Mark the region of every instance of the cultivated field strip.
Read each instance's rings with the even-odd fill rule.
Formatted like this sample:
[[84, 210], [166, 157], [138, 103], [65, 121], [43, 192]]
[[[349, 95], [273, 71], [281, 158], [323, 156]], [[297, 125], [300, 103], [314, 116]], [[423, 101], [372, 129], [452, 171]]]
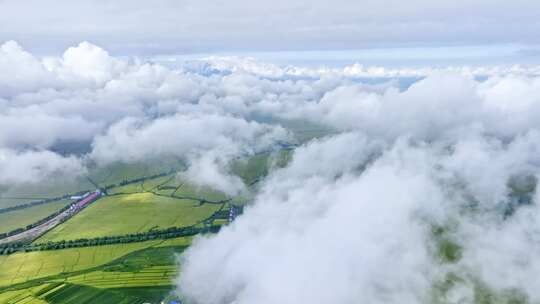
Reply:
[[34, 279], [82, 270], [106, 264], [131, 252], [142, 249], [151, 247], [163, 241], [150, 241], [148, 242], [100, 246], [98, 247], [74, 248], [55, 251], [41, 251], [25, 253], [19, 253], [7, 256], [0, 256], [1, 269], [0, 274], [0, 287], [7, 286], [28, 281], [29, 278]]

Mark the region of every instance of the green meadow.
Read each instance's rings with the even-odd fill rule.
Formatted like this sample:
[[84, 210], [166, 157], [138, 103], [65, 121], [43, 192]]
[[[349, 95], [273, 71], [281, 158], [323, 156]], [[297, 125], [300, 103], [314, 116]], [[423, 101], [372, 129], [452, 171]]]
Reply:
[[135, 193], [110, 196], [99, 199], [67, 222], [53, 229], [40, 238], [35, 242], [44, 243], [50, 241], [73, 240], [84, 238], [121, 235], [148, 231], [152, 229], [161, 229], [171, 227], [181, 227], [194, 225], [209, 217], [222, 206], [215, 204], [201, 204], [197, 201], [160, 196], [150, 193]]
[[0, 256], [0, 303], [93, 303], [97, 297], [106, 296], [119, 301], [114, 303], [142, 303], [142, 301], [153, 301], [168, 294], [172, 288], [171, 282], [178, 273], [178, 268], [175, 262], [177, 254], [181, 253], [191, 242], [191, 238], [178, 238], [164, 241], [151, 241], [129, 244], [123, 244], [81, 248], [75, 248], [53, 251], [19, 253], [8, 256]]

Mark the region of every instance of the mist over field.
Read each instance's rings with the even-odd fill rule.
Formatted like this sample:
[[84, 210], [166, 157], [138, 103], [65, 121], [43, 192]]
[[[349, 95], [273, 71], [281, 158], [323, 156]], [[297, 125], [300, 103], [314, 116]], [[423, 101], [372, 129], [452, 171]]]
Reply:
[[[187, 163], [181, 177], [235, 196], [245, 191], [246, 184], [228, 168], [232, 160], [289, 145], [297, 145], [287, 166], [272, 168], [242, 216], [215, 235], [200, 236], [179, 259], [180, 275], [177, 280], [177, 292], [189, 303], [209, 304], [238, 303], [474, 303], [486, 297], [504, 303], [540, 302], [540, 212], [536, 187], [540, 172], [540, 68], [536, 66], [463, 66], [408, 68], [369, 67], [358, 64], [336, 67], [281, 66], [241, 57], [208, 57], [172, 66], [159, 61], [120, 58], [91, 43], [83, 42], [54, 57], [33, 55], [16, 42], [10, 40], [0, 45], [0, 184], [5, 187], [84, 175], [88, 168], [118, 162], [128, 163], [170, 157], [178, 158]], [[326, 130], [322, 137], [304, 141], [294, 130], [298, 122]]]
[[536, 75], [503, 71], [479, 82], [472, 73], [433, 70], [406, 89], [400, 90], [390, 83], [386, 86], [369, 86], [352, 82], [345, 77], [321, 79], [306, 85], [316, 91], [324, 81], [334, 84], [327, 91], [307, 102], [296, 103], [278, 98], [268, 113], [279, 107], [279, 115], [299, 117], [331, 126], [338, 134], [309, 142], [296, 149], [289, 165], [272, 173], [265, 181], [254, 202], [238, 220], [215, 236], [199, 238], [182, 258], [182, 273], [178, 281], [179, 292], [195, 303], [472, 303], [487, 299], [503, 303], [538, 302], [540, 297], [537, 287], [539, 282], [540, 222], [536, 188], [540, 162], [539, 101], [538, 97], [539, 81]]

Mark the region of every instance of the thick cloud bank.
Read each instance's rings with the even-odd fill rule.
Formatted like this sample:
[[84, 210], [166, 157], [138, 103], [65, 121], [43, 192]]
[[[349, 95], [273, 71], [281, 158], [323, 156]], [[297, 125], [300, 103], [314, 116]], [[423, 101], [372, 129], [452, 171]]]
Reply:
[[[252, 87], [247, 96], [280, 87], [278, 96], [267, 94], [258, 101], [244, 103], [249, 110], [291, 119], [305, 119], [324, 124], [336, 130], [337, 134], [309, 142], [297, 149], [287, 167], [274, 171], [265, 181], [254, 201], [236, 221], [215, 236], [201, 237], [181, 258], [181, 274], [178, 280], [179, 293], [190, 303], [209, 304], [234, 303], [478, 303], [493, 301], [504, 303], [540, 302], [540, 294], [537, 289], [540, 247], [539, 212], [536, 184], [540, 171], [539, 79], [534, 75], [507, 71], [492, 75], [481, 81], [463, 70], [453, 69], [448, 71], [430, 70], [424, 78], [402, 90], [392, 84], [366, 85], [344, 74], [327, 74], [315, 80], [253, 80], [252, 76], [241, 76]], [[240, 78], [233, 73], [225, 79]], [[254, 68], [251, 73], [243, 73], [261, 75]]]
[[[234, 78], [229, 85], [225, 79], [169, 69], [163, 66], [115, 58], [99, 47], [86, 42], [70, 48], [60, 57], [39, 58], [27, 52], [15, 42], [9, 40], [0, 47], [0, 114], [0, 147], [1, 151], [0, 184], [38, 182], [52, 175], [64, 176], [84, 174], [87, 162], [102, 165], [117, 161], [132, 162], [163, 157], [178, 157], [192, 166], [207, 170], [189, 170], [185, 174], [195, 182], [200, 182], [230, 193], [236, 193], [244, 187], [239, 179], [227, 175], [225, 167], [232, 158], [268, 149], [277, 142], [291, 139], [288, 132], [279, 126], [256, 122], [242, 107], [245, 91], [235, 91]], [[76, 148], [77, 154], [61, 147], [86, 146], [86, 152]]]
[[[361, 129], [373, 136], [395, 138], [404, 133], [426, 139], [457, 132], [462, 125], [475, 125], [508, 136], [527, 129], [537, 112], [534, 97], [539, 85], [535, 77], [540, 69], [536, 67], [462, 67], [406, 69], [369, 68], [357, 64], [340, 69], [328, 68], [283, 67], [262, 63], [250, 58], [208, 58], [187, 63], [175, 69], [163, 65], [113, 57], [99, 47], [86, 42], [69, 48], [59, 57], [37, 57], [26, 51], [13, 40], [0, 45], [0, 142], [0, 147], [10, 158], [25, 152], [28, 157], [53, 153], [57, 159], [68, 162], [74, 161], [64, 157], [72, 153], [62, 148], [67, 145], [85, 147], [77, 150], [79, 167], [84, 168], [86, 162], [107, 163], [117, 161], [135, 161], [163, 156], [178, 156], [195, 166], [209, 168], [209, 172], [193, 169], [186, 173], [193, 178], [220, 188], [236, 192], [239, 188], [237, 179], [224, 176], [225, 165], [231, 158], [267, 149], [278, 141], [291, 141], [290, 133], [273, 122], [295, 120], [309, 121], [339, 130]], [[33, 170], [11, 171], [13, 166], [2, 166], [3, 176], [19, 176], [18, 181], [38, 181], [52, 174], [79, 174], [85, 170], [62, 170], [63, 167], [37, 166]], [[427, 77], [407, 90], [398, 80], [411, 76], [414, 81]], [[481, 83], [474, 79], [480, 76], [490, 76], [489, 80]], [[434, 104], [431, 96], [440, 90], [441, 96]], [[405, 110], [403, 103], [411, 104]], [[228, 180], [224, 185], [219, 178]], [[41, 174], [29, 174], [38, 170]]]
[[403, 138], [389, 147], [356, 133], [348, 133], [309, 144], [297, 150], [290, 166], [274, 173], [266, 182], [256, 200], [237, 221], [216, 236], [200, 238], [182, 258], [182, 273], [179, 279], [180, 293], [194, 303], [479, 303], [483, 292], [502, 301], [527, 298], [535, 302], [540, 299], [538, 291], [538, 254], [540, 250], [537, 200], [518, 203], [514, 188], [528, 188], [527, 182], [517, 177], [535, 177], [538, 171], [540, 135], [534, 130], [507, 143], [474, 136], [450, 145], [417, 143]]

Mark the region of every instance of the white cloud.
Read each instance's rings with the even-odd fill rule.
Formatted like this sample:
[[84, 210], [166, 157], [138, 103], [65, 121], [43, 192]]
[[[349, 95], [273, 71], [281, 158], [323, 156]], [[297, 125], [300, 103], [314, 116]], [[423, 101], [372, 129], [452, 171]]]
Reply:
[[103, 164], [120, 160], [125, 162], [142, 161], [154, 158], [172, 156], [179, 157], [187, 161], [189, 165], [188, 170], [180, 174], [196, 184], [212, 187], [231, 195], [239, 194], [244, 188], [244, 184], [239, 177], [229, 175], [226, 168], [229, 161], [236, 157], [248, 155], [270, 148], [277, 142], [289, 140], [290, 136], [285, 129], [224, 115], [208, 114], [178, 114], [173, 116], [160, 118], [152, 121], [144, 121], [133, 119], [125, 119], [111, 126], [106, 134], [98, 136], [94, 139], [92, 152], [89, 157]]
[[[462, 278], [444, 297], [471, 301], [477, 282], [482, 282], [498, 296], [516, 288], [535, 302], [540, 296], [535, 288], [537, 265], [533, 257], [539, 251], [537, 206], [518, 206], [517, 213], [505, 220], [503, 213], [509, 201], [507, 185], [511, 177], [538, 172], [537, 152], [540, 141], [536, 131], [507, 143], [472, 136], [455, 145], [415, 143], [409, 139], [400, 139], [389, 149], [358, 134], [344, 134], [298, 149], [288, 167], [276, 172], [266, 181], [254, 204], [246, 208], [245, 214], [217, 235], [201, 238], [183, 255], [178, 291], [189, 300], [199, 303], [286, 303], [313, 302], [354, 303], [358, 301], [374, 303], [413, 303], [432, 302], [436, 287], [450, 272]], [[432, 230], [434, 226], [444, 226], [463, 249], [463, 257], [455, 263], [442, 264]], [[469, 206], [476, 201], [478, 213]], [[367, 164], [364, 171], [359, 164]]]
[[47, 151], [34, 151], [18, 152], [6, 149], [0, 149], [0, 184], [34, 183], [44, 179], [54, 177], [78, 176], [86, 172], [82, 163], [77, 157], [62, 157], [54, 153]]
[[238, 118], [213, 114], [203, 115], [191, 114], [193, 115], [180, 114], [173, 116], [160, 118], [153, 121], [144, 121], [133, 119], [125, 119], [111, 126], [106, 134], [95, 137], [91, 158], [103, 162], [107, 162], [119, 160], [124, 161], [137, 161], [152, 157], [157, 157], [165, 155], [192, 156], [198, 156], [209, 151], [218, 151], [221, 156], [226, 158], [235, 155], [252, 153], [271, 144], [277, 140], [287, 139], [287, 134], [284, 129], [248, 121]]
[[187, 180], [197, 185], [209, 187], [233, 196], [240, 194], [245, 190], [245, 186], [242, 180], [238, 176], [230, 175], [227, 171], [227, 163], [229, 156], [225, 155], [220, 155], [218, 151], [213, 152], [215, 153], [206, 153], [200, 157], [191, 159], [188, 169], [185, 171], [178, 174], [182, 179]]
[[54, 86], [55, 82], [54, 75], [50, 74], [43, 66], [40, 61], [31, 54], [25, 51], [14, 41], [8, 41], [0, 46], [0, 69], [2, 72], [0, 76], [0, 97], [9, 97], [22, 90], [33, 90], [45, 86]]
[[10, 147], [14, 148], [21, 147], [26, 147], [49, 148], [55, 143], [61, 141], [86, 141], [91, 140], [96, 132], [101, 127], [97, 124], [86, 121], [80, 117], [72, 117], [52, 116], [40, 113], [21, 113], [18, 111], [9, 112], [4, 115], [0, 114], [0, 147]]
[[129, 67], [127, 62], [112, 57], [103, 49], [97, 46], [87, 42], [83, 42], [75, 47], [71, 47], [66, 50], [61, 58], [52, 57], [44, 58], [42, 63], [45, 68], [52, 73], [56, 74], [60, 81], [70, 85], [74, 85], [94, 87], [101, 87], [107, 82], [129, 71]]
[[[373, 303], [415, 303], [427, 298], [434, 270], [426, 245], [428, 227], [423, 221], [423, 217], [437, 218], [441, 216], [442, 194], [426, 173], [416, 167], [416, 162], [423, 159], [422, 152], [393, 151], [373, 164], [361, 175], [341, 166], [339, 162], [364, 163], [371, 148], [354, 135], [345, 135], [305, 147], [296, 153], [291, 165], [268, 180], [253, 206], [231, 226], [226, 228], [215, 237], [199, 239], [184, 256], [179, 284], [181, 293], [196, 303], [321, 303], [325, 302], [340, 303], [368, 302]], [[336, 178], [333, 171], [324, 172], [324, 168], [312, 175], [305, 174], [311, 167], [330, 166], [338, 155], [344, 158], [338, 162], [338, 171], [350, 172]], [[402, 152], [411, 153], [403, 158]]]
[[[119, 160], [132, 161], [167, 155], [181, 156], [187, 159], [199, 158], [208, 150], [220, 149], [220, 156], [223, 162], [237, 154], [248, 153], [269, 147], [276, 141], [287, 137], [285, 130], [253, 121], [242, 116], [226, 103], [230, 95], [243, 95], [247, 91], [237, 92], [224, 81], [176, 71], [160, 66], [114, 58], [97, 46], [84, 42], [67, 50], [61, 58], [52, 57], [38, 58], [25, 51], [15, 42], [7, 42], [1, 47], [0, 64], [5, 70], [16, 76], [14, 80], [8, 77], [0, 78], [0, 88], [1, 104], [6, 106], [0, 109], [0, 147], [21, 151], [39, 149], [53, 149], [56, 145], [68, 142], [93, 144], [94, 150], [89, 154], [93, 159], [103, 163]], [[204, 102], [213, 98], [215, 104]], [[240, 114], [246, 111], [241, 109]]]

